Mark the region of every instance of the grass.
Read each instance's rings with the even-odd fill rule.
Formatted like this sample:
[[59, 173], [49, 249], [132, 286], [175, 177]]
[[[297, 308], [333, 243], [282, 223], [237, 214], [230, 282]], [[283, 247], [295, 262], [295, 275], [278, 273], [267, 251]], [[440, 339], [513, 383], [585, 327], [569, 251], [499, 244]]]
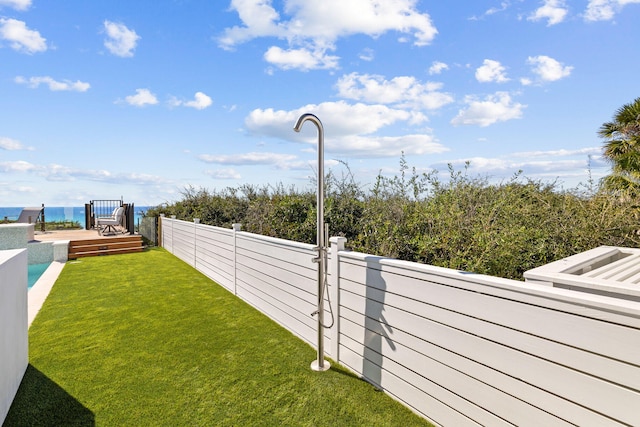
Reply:
[[430, 424], [350, 372], [334, 363], [330, 371], [319, 373], [308, 368], [316, 355], [315, 350], [242, 301], [189, 266], [160, 248], [142, 253], [90, 258], [67, 264], [30, 329], [30, 364], [4, 426], [39, 425], [81, 426], [96, 425], [119, 426], [250, 426], [426, 426]]
[[66, 221], [60, 220], [62, 221], [53, 221], [49, 222], [49, 221], [45, 222], [45, 230], [57, 230], [78, 229], [82, 228], [78, 221]]

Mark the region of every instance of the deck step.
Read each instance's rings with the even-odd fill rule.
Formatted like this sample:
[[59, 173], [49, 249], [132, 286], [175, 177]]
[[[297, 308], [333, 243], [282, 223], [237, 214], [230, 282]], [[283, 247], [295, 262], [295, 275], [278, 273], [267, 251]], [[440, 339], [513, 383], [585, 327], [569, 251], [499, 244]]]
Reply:
[[105, 237], [96, 239], [84, 240], [70, 240], [68, 258], [75, 259], [81, 257], [96, 256], [127, 253], [140, 252], [144, 250], [144, 246], [141, 235], [128, 235], [127, 236], [109, 237]]

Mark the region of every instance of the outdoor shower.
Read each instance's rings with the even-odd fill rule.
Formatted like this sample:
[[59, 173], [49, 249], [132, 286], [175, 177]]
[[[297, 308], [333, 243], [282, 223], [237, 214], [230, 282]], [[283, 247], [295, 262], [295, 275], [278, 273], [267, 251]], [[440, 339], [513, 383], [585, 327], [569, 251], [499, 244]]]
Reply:
[[316, 126], [318, 130], [318, 146], [317, 197], [317, 234], [315, 251], [317, 251], [317, 257], [312, 260], [318, 264], [317, 274], [318, 279], [317, 309], [313, 314], [317, 314], [317, 335], [318, 339], [317, 352], [317, 359], [311, 365], [311, 369], [317, 371], [325, 371], [330, 369], [330, 363], [324, 360], [324, 294], [326, 282], [327, 256], [327, 250], [325, 237], [324, 214], [324, 132], [322, 123], [315, 115], [308, 113], [301, 115], [294, 127], [295, 132], [300, 132], [303, 124], [307, 120], [313, 122]]

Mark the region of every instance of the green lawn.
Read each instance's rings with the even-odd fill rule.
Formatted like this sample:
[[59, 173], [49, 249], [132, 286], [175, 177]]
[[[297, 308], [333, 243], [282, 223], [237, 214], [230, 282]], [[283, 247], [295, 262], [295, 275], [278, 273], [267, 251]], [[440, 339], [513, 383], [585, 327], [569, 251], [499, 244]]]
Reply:
[[143, 253], [87, 258], [66, 265], [42, 309], [29, 330], [30, 364], [4, 426], [163, 426], [425, 426], [430, 424], [345, 369], [333, 364], [330, 371], [322, 373], [312, 371], [309, 366], [316, 356], [315, 350], [206, 277], [162, 249], [153, 249]]

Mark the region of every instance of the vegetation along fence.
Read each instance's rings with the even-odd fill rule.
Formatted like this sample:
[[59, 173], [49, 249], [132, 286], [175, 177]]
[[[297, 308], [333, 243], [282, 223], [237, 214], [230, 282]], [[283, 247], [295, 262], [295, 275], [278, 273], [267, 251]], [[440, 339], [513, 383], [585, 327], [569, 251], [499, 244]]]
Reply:
[[[640, 425], [640, 303], [636, 302], [386, 258], [343, 250], [345, 238], [330, 238], [329, 271], [325, 318], [328, 323], [334, 318], [333, 327], [325, 330], [328, 355], [426, 418], [443, 426], [486, 425]], [[238, 225], [231, 230], [162, 217], [161, 240], [165, 248], [314, 346], [315, 330], [316, 266], [311, 260], [316, 254], [312, 246], [243, 232]]]

